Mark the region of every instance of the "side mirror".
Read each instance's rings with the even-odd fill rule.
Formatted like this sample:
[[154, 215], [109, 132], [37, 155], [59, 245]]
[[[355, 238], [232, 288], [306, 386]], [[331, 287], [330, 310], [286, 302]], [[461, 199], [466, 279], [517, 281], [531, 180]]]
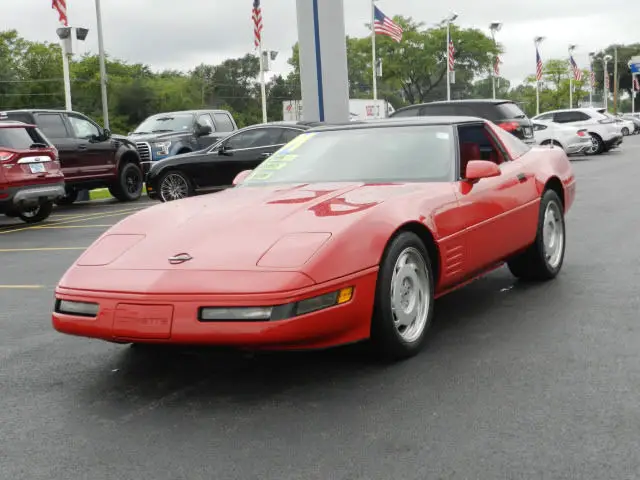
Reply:
[[203, 136], [208, 135], [212, 133], [212, 129], [211, 126], [207, 125], [198, 125], [196, 128], [196, 135], [200, 137], [201, 136]]
[[103, 128], [103, 137], [104, 139], [108, 139], [111, 138], [112, 134], [110, 130], [105, 128], [104, 130]]
[[466, 169], [465, 179], [472, 182], [485, 178], [495, 177], [501, 175], [501, 171], [498, 166], [498, 165], [492, 162], [484, 160], [473, 160], [468, 162]]
[[232, 183], [234, 186], [240, 184], [251, 174], [252, 170], [244, 170], [237, 174]]

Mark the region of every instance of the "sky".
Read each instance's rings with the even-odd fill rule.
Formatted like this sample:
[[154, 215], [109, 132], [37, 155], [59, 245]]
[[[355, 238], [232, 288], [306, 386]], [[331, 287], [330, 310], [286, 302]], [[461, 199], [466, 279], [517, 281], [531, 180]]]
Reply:
[[[459, 15], [455, 23], [464, 28], [476, 27], [489, 33], [488, 26], [492, 21], [504, 24], [496, 39], [506, 48], [500, 73], [514, 84], [535, 72], [535, 53], [533, 38], [537, 36], [547, 37], [540, 49], [543, 58], [567, 57], [569, 44], [577, 45], [573, 56], [580, 67], [588, 68], [588, 52], [599, 50], [613, 43], [632, 43], [640, 40], [637, 30], [637, 20], [640, 16], [640, 3], [635, 0], [451, 0], [447, 2], [420, 0], [377, 0], [376, 4], [387, 16], [400, 15], [409, 16], [428, 25], [436, 24], [453, 11]], [[105, 49], [108, 55], [133, 63], [144, 63], [156, 70], [167, 68], [189, 70], [201, 63], [216, 64], [227, 58], [239, 57], [253, 50], [252, 0], [101, 0]], [[0, 30], [15, 29], [24, 37], [33, 41], [57, 41], [55, 30], [59, 25], [56, 13], [51, 7], [51, 0], [1, 0], [0, 5]], [[264, 47], [279, 52], [272, 68], [275, 73], [289, 72], [287, 60], [297, 39], [296, 0], [262, 0]], [[87, 40], [79, 44], [78, 53], [98, 52], [95, 4], [90, 0], [67, 0], [69, 25], [90, 28]], [[346, 33], [351, 36], [364, 36], [369, 33], [364, 23], [370, 22], [371, 0], [344, 0]]]

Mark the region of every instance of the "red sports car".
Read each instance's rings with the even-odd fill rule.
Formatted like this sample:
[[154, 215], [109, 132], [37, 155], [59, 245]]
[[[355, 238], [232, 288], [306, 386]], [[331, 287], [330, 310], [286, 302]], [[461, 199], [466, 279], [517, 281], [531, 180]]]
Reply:
[[64, 275], [55, 291], [54, 326], [60, 332], [121, 343], [165, 343], [218, 345], [254, 349], [315, 349], [368, 340], [382, 355], [398, 359], [415, 355], [423, 345], [433, 317], [435, 299], [506, 262], [512, 273], [521, 279], [542, 281], [554, 278], [562, 267], [565, 248], [565, 215], [575, 199], [575, 179], [567, 157], [561, 148], [531, 147], [486, 120], [469, 117], [421, 117], [312, 128], [283, 147], [253, 171], [239, 174], [233, 188], [217, 193], [157, 205], [124, 219], [97, 239]]

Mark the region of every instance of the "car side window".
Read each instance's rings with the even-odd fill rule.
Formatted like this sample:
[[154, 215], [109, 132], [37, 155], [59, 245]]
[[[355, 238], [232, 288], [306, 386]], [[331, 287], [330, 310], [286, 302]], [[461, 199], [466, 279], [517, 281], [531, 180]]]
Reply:
[[582, 119], [578, 112], [557, 112], [555, 115], [555, 123], [569, 123], [573, 122], [582, 121]]
[[281, 133], [280, 129], [276, 128], [257, 128], [239, 133], [228, 139], [225, 143], [226, 148], [230, 150], [234, 150], [254, 148], [259, 148], [278, 144]]
[[213, 121], [210, 115], [208, 114], [202, 114], [198, 116], [197, 120], [197, 124], [201, 126], [208, 126], [210, 127], [212, 132], [216, 131], [216, 129]]
[[534, 131], [538, 131], [546, 129], [548, 127], [545, 125], [543, 125], [539, 123], [533, 123], [533, 127]]
[[531, 150], [531, 147], [512, 134], [500, 128], [492, 128], [493, 133], [497, 136], [506, 149], [511, 159], [515, 160]]
[[575, 121], [586, 121], [591, 119], [591, 117], [587, 114], [583, 112], [575, 112], [578, 119], [578, 120]]
[[230, 132], [234, 130], [234, 126], [232, 120], [227, 113], [213, 113], [214, 119], [217, 126], [217, 131], [224, 132]]
[[393, 118], [408, 117], [412, 117], [419, 116], [419, 107], [410, 107], [406, 109], [401, 111], [396, 111], [392, 116]]
[[283, 128], [285, 129], [282, 129], [282, 135], [278, 143], [279, 144], [284, 144], [288, 143], [300, 135], [303, 132], [300, 130], [287, 128]]
[[44, 134], [49, 138], [56, 139], [69, 138], [69, 133], [60, 114], [48, 114], [38, 114], [36, 122]]
[[68, 118], [74, 131], [76, 137], [83, 139], [90, 139], [93, 137], [97, 137], [100, 135], [100, 131], [97, 126], [88, 120], [74, 115], [69, 115]]
[[538, 117], [537, 118], [537, 119], [547, 121], [553, 121], [554, 119], [554, 114], [552, 113], [546, 113], [548, 114], [544, 114]]

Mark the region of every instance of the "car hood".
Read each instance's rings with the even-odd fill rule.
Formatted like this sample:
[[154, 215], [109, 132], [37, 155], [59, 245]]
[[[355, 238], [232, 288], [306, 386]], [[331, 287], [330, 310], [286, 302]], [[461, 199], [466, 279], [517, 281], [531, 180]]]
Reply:
[[163, 133], [137, 134], [132, 134], [127, 137], [130, 141], [135, 142], [156, 142], [165, 141], [188, 137], [193, 134], [190, 132], [161, 132]]
[[[437, 195], [438, 190], [450, 188], [449, 184], [385, 184], [341, 183], [286, 186], [237, 187], [215, 193], [157, 205], [140, 212], [122, 221], [107, 232], [79, 258], [76, 265], [128, 270], [157, 270], [172, 269], [217, 270], [297, 269], [313, 256], [325, 243], [391, 199], [422, 189]], [[183, 263], [171, 264], [169, 258], [186, 253], [191, 259]]]

